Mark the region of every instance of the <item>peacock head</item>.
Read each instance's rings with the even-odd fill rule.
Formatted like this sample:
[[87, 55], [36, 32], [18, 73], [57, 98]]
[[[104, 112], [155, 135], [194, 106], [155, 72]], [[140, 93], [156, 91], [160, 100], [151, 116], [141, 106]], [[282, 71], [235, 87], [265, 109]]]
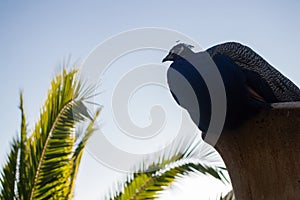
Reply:
[[178, 58], [185, 58], [192, 53], [193, 53], [191, 49], [195, 46], [193, 46], [188, 44], [182, 43], [180, 43], [171, 48], [173, 49], [171, 49], [169, 52], [169, 53], [162, 61], [162, 62], [169, 61], [174, 61]]

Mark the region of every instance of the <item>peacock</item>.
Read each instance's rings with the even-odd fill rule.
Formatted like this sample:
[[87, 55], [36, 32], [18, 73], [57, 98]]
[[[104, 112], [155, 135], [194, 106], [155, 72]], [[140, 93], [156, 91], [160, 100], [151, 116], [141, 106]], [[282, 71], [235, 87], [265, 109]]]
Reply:
[[[211, 117], [211, 101], [208, 87], [198, 69], [206, 67], [199, 61], [208, 57], [213, 61], [219, 72], [223, 81], [226, 95], [227, 105], [224, 128], [235, 129], [239, 127], [243, 122], [257, 114], [260, 110], [271, 108], [271, 103], [284, 102], [300, 101], [300, 90], [295, 84], [273, 67], [263, 58], [250, 48], [242, 44], [235, 42], [228, 42], [216, 45], [204, 51], [195, 53], [192, 49], [192, 45], [181, 43], [176, 45], [170, 50], [168, 55], [162, 61], [172, 61], [167, 73], [168, 84], [172, 94], [177, 103], [187, 109], [190, 114], [194, 112], [199, 112], [199, 121], [194, 121], [198, 126], [201, 131], [205, 134], [208, 129]], [[174, 70], [181, 75], [188, 81], [196, 96], [199, 107], [196, 111], [188, 105], [181, 105], [182, 98], [191, 98], [184, 94], [185, 88], [180, 88], [178, 95], [178, 78], [175, 77]], [[182, 97], [179, 100], [178, 96]]]

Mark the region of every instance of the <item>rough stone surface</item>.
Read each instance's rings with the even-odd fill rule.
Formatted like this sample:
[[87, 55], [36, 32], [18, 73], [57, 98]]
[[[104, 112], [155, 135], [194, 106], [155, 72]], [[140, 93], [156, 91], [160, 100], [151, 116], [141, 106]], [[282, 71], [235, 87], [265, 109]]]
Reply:
[[300, 102], [275, 104], [273, 109], [264, 111], [254, 118], [250, 120], [237, 130], [231, 131], [224, 131], [215, 147], [222, 157], [227, 167], [232, 182], [236, 200], [299, 200], [300, 198]]

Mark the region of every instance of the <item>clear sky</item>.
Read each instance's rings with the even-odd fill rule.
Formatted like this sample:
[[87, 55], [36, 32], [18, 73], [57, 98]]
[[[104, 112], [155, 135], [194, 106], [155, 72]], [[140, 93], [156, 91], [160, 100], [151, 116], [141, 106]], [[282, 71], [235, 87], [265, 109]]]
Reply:
[[[0, 160], [2, 164], [5, 155], [9, 148], [9, 142], [14, 134], [19, 130], [20, 114], [17, 107], [19, 102], [19, 89], [24, 90], [25, 104], [30, 129], [37, 117], [51, 79], [59, 70], [61, 64], [70, 54], [73, 62], [82, 61], [96, 45], [113, 35], [133, 28], [152, 27], [159, 27], [177, 30], [193, 38], [204, 48], [226, 41], [238, 41], [251, 47], [299, 86], [300, 82], [299, 54], [300, 50], [300, 12], [300, 2], [295, 0], [283, 1], [260, 1], [256, 0], [248, 2], [238, 1], [156, 1], [63, 1], [56, 1], [39, 2], [29, 1], [10, 2], [5, 0], [0, 2], [0, 83], [1, 100], [0, 109], [2, 113], [0, 117]], [[112, 177], [118, 177], [114, 171], [104, 167], [85, 153], [82, 162], [76, 194], [76, 199], [100, 199], [114, 181]], [[191, 194], [190, 186], [187, 182], [184, 192]], [[194, 186], [194, 190], [199, 200], [199, 190]], [[180, 199], [181, 195], [176, 190], [175, 195]], [[168, 195], [165, 199], [175, 199]], [[195, 183], [190, 178], [188, 183]], [[201, 183], [197, 187], [202, 188]]]

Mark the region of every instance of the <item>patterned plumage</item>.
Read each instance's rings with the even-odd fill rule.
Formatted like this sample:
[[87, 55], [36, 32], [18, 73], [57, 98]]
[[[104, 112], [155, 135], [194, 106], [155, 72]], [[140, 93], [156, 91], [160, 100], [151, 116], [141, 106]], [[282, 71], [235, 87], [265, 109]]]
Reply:
[[[300, 89], [292, 82], [273, 67], [264, 59], [250, 48], [239, 43], [233, 42], [228, 42], [221, 44], [217, 45], [206, 50], [210, 54], [211, 58], [218, 54], [222, 54], [227, 56], [231, 59], [244, 70], [248, 70], [257, 74], [262, 80], [266, 82], [271, 89], [273, 94], [274, 94], [275, 98], [266, 102], [283, 102], [300, 101]], [[263, 96], [263, 91], [261, 91], [261, 92]]]
[[[200, 116], [200, 121], [197, 121], [192, 118], [202, 132], [206, 132], [209, 126], [211, 115], [211, 101], [208, 89], [202, 76], [195, 68], [204, 66], [193, 66], [190, 61], [204, 58], [209, 55], [217, 67], [223, 80], [226, 94], [227, 103], [227, 107], [225, 124], [225, 128], [236, 128], [249, 118], [255, 115], [262, 108], [269, 108], [271, 103], [279, 102], [300, 101], [300, 90], [288, 79], [268, 63], [250, 48], [241, 44], [233, 42], [228, 42], [210, 48], [203, 52], [194, 53], [191, 49], [192, 45], [183, 44], [179, 44], [173, 47], [163, 61], [173, 61], [168, 71], [168, 82], [173, 96], [178, 104], [186, 108], [190, 115], [198, 111], [193, 110], [189, 105], [185, 105], [178, 101], [176, 91], [176, 80], [171, 76], [175, 76], [170, 72], [174, 69], [186, 78], [192, 87], [198, 99]], [[182, 98], [190, 98], [180, 94]]]

